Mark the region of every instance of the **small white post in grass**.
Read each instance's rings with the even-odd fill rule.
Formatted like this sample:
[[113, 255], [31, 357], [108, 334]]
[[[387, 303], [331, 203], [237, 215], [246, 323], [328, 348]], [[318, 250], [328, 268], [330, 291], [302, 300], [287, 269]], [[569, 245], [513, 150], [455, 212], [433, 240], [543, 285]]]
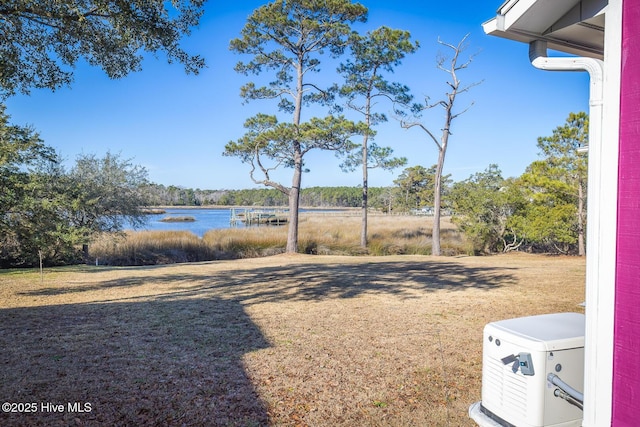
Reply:
[[39, 258], [40, 271], [41, 279], [41, 283], [43, 283], [43, 259], [42, 250], [38, 250]]

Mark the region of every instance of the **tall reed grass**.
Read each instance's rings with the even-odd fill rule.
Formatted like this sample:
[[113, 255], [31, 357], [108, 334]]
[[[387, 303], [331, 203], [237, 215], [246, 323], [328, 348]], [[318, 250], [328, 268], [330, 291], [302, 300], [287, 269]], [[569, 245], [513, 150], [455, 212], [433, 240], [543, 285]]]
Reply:
[[[201, 239], [189, 232], [179, 231], [155, 231], [129, 232], [120, 237], [99, 239], [91, 246], [91, 256], [101, 264], [118, 265], [141, 265], [261, 257], [285, 252], [288, 226], [261, 226], [254, 227], [209, 230]], [[352, 215], [330, 215], [310, 212], [301, 214], [299, 226], [299, 253], [330, 255], [362, 255], [431, 254], [432, 218], [426, 217], [373, 215], [369, 217], [369, 243], [366, 249], [360, 246], [361, 217]], [[470, 252], [470, 246], [451, 222], [446, 219], [442, 222], [441, 237], [441, 249], [446, 256]]]
[[113, 265], [148, 265], [204, 261], [217, 259], [217, 254], [193, 233], [186, 231], [138, 231], [136, 232], [127, 232], [122, 235], [105, 235], [96, 240], [90, 247], [90, 258], [100, 264]]

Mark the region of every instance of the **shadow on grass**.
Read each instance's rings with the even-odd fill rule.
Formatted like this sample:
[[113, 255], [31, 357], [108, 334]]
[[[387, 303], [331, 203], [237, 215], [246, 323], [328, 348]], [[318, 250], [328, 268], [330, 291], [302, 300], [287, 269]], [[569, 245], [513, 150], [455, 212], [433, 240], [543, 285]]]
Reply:
[[[269, 347], [269, 343], [242, 307], [253, 304], [287, 301], [317, 301], [372, 295], [384, 295], [405, 299], [420, 297], [435, 291], [464, 292], [470, 289], [491, 290], [514, 283], [516, 279], [509, 268], [471, 267], [454, 261], [408, 260], [366, 263], [305, 263], [282, 258], [282, 266], [255, 267], [247, 260], [246, 267], [219, 271], [206, 264], [193, 265], [190, 272], [183, 265], [110, 269], [109, 280], [85, 282], [22, 292], [24, 296], [41, 297], [122, 289], [124, 293], [114, 292], [97, 293], [93, 304], [74, 304], [0, 310], [0, 389], [4, 401], [66, 404], [70, 402], [91, 403], [91, 412], [79, 414], [68, 413], [0, 414], [0, 425], [171, 425], [236, 426], [269, 425], [269, 418], [265, 404], [261, 401], [241, 360], [247, 352]], [[152, 296], [137, 297], [135, 288], [153, 284]]]
[[306, 264], [292, 263], [274, 267], [263, 267], [203, 273], [204, 268], [199, 268], [197, 273], [174, 274], [159, 267], [157, 275], [152, 272], [142, 277], [127, 276], [126, 270], [120, 272], [121, 278], [71, 287], [45, 288], [20, 294], [31, 296], [43, 296], [141, 286], [152, 283], [170, 286], [168, 295], [198, 296], [205, 295], [221, 298], [233, 298], [246, 304], [254, 302], [305, 301], [321, 300], [327, 298], [351, 298], [366, 294], [386, 294], [404, 298], [413, 298], [422, 294], [438, 290], [463, 291], [470, 289], [492, 290], [514, 282], [515, 278], [507, 268], [469, 267], [455, 262], [409, 261], [379, 262], [356, 264]]
[[[185, 299], [167, 297], [153, 301], [61, 305], [0, 310], [0, 394], [5, 402], [33, 402], [37, 404], [37, 413], [0, 413], [0, 425], [49, 426], [53, 425], [140, 426], [174, 425], [237, 426], [267, 425], [267, 412], [243, 366], [242, 357], [248, 352], [269, 347], [268, 342], [237, 301], [206, 297]], [[62, 413], [42, 411], [45, 403], [62, 404]], [[91, 412], [71, 413], [67, 404], [76, 402]]]

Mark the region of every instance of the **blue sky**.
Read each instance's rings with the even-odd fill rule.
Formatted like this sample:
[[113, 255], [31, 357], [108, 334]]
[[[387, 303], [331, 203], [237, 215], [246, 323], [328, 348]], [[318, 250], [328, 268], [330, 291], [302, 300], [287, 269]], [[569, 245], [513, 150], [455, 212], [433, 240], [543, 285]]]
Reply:
[[[5, 101], [13, 124], [33, 126], [48, 145], [55, 147], [70, 163], [81, 153], [102, 155], [109, 150], [146, 167], [152, 182], [204, 189], [260, 188], [249, 179], [248, 168], [237, 159], [222, 156], [225, 144], [242, 136], [245, 119], [259, 112], [277, 113], [274, 101], [256, 101], [243, 105], [239, 92], [241, 85], [254, 78], [238, 74], [232, 69], [238, 61], [249, 59], [228, 51], [229, 41], [239, 35], [248, 15], [265, 1], [242, 0], [234, 2], [209, 1], [199, 27], [182, 43], [188, 52], [204, 56], [209, 66], [198, 75], [186, 75], [179, 64], [168, 64], [162, 55], [146, 57], [142, 71], [118, 80], [109, 80], [100, 69], [81, 64], [77, 66], [73, 86], [56, 91], [34, 90], [29, 96], [17, 95]], [[520, 175], [530, 163], [538, 158], [537, 137], [550, 135], [555, 127], [563, 124], [569, 113], [588, 110], [588, 76], [584, 73], [541, 72], [530, 65], [527, 45], [485, 35], [480, 24], [494, 16], [502, 1], [439, 1], [411, 0], [399, 2], [362, 0], [369, 9], [369, 21], [356, 27], [363, 32], [383, 25], [409, 31], [422, 47], [406, 59], [388, 79], [408, 85], [417, 99], [439, 99], [445, 94], [447, 74], [436, 68], [436, 54], [447, 51], [437, 43], [438, 38], [455, 45], [469, 32], [467, 53], [477, 54], [469, 68], [458, 74], [463, 83], [483, 82], [455, 101], [460, 108], [475, 104], [454, 122], [444, 169], [455, 181], [462, 180], [494, 163], [498, 164], [505, 177]], [[408, 157], [408, 165], [432, 166], [438, 158], [435, 146], [419, 128], [403, 130], [397, 121], [392, 119], [377, 128], [376, 143], [393, 147], [395, 155]], [[303, 177], [303, 186], [355, 186], [361, 183], [360, 173], [342, 173], [338, 167], [339, 161], [331, 153], [311, 152], [306, 159], [310, 172]], [[370, 186], [390, 186], [400, 173], [374, 170], [369, 179]], [[442, 126], [442, 111], [435, 108], [424, 116], [425, 123], [437, 133]], [[326, 62], [320, 76], [330, 81], [336, 78], [335, 64]], [[274, 177], [286, 185], [290, 183], [291, 171], [285, 169]], [[391, 106], [382, 104], [379, 111], [388, 114]]]

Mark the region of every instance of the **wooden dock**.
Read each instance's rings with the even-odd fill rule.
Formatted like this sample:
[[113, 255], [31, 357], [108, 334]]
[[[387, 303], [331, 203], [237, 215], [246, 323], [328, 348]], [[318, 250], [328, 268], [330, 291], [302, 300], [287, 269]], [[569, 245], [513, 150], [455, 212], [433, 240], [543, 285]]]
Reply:
[[268, 225], [283, 225], [288, 223], [288, 211], [283, 209], [257, 209], [235, 208], [231, 209], [230, 225], [235, 226], [241, 223], [247, 226]]

